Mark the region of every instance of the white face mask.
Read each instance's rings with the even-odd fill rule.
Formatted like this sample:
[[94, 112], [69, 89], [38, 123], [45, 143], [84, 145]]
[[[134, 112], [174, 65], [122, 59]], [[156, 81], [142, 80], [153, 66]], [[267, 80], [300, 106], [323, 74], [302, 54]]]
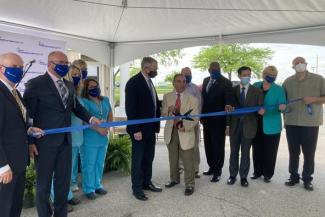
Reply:
[[298, 72], [305, 72], [306, 70], [306, 68], [307, 64], [305, 63], [300, 63], [296, 65], [294, 66], [296, 67], [294, 67], [297, 73]]

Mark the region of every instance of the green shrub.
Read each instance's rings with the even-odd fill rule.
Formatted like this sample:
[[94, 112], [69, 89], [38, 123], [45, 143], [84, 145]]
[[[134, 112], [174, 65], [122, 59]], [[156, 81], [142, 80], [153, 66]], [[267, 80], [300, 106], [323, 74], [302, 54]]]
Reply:
[[23, 204], [24, 208], [30, 208], [34, 206], [35, 202], [35, 189], [36, 177], [36, 173], [35, 169], [34, 160], [31, 160], [30, 163], [29, 167], [28, 165], [25, 175], [26, 173], [25, 188], [24, 195], [24, 199]]
[[122, 170], [125, 174], [130, 174], [131, 170], [131, 141], [129, 136], [127, 135], [121, 136], [115, 135], [111, 135], [110, 137], [110, 141], [107, 156], [106, 154], [105, 167], [105, 172], [107, 172], [110, 170]]

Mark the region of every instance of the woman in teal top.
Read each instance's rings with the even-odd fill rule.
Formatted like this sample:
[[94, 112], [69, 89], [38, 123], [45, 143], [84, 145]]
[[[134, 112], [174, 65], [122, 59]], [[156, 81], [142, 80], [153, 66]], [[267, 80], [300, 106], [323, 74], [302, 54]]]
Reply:
[[[89, 129], [84, 130], [84, 142], [81, 148], [81, 152], [82, 174], [83, 178], [82, 181], [82, 185], [83, 191], [88, 199], [93, 200], [97, 197], [95, 194], [103, 195], [108, 192], [103, 188], [102, 183], [102, 178], [104, 167], [106, 154], [109, 142], [108, 138], [108, 134], [109, 130], [105, 128], [94, 127]], [[113, 118], [111, 106], [108, 98], [100, 96], [100, 90], [99, 85], [97, 81], [93, 79], [86, 79], [84, 83], [84, 88], [82, 92], [82, 99], [84, 106], [91, 115], [105, 122], [112, 121]]]
[[281, 112], [286, 109], [286, 99], [284, 89], [280, 86], [274, 83], [278, 72], [275, 66], [269, 66], [264, 69], [263, 74], [263, 81], [254, 83], [254, 86], [261, 88], [264, 94], [264, 106], [266, 107], [272, 105], [280, 105], [273, 109], [267, 109], [263, 116], [259, 116], [258, 123], [258, 128], [257, 133], [252, 145], [253, 149], [253, 153], [254, 173], [252, 179], [257, 179], [263, 175], [266, 183], [270, 182], [270, 180], [274, 174], [275, 165], [276, 161], [282, 126]]

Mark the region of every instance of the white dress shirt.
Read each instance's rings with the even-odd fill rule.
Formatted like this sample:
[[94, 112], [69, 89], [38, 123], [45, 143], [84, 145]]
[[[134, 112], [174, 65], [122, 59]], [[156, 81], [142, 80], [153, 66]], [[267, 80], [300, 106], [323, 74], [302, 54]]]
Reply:
[[202, 105], [202, 94], [200, 90], [197, 85], [194, 84], [194, 83], [190, 83], [186, 85], [186, 87], [185, 91], [189, 94], [197, 98], [199, 103], [199, 107], [201, 111]]

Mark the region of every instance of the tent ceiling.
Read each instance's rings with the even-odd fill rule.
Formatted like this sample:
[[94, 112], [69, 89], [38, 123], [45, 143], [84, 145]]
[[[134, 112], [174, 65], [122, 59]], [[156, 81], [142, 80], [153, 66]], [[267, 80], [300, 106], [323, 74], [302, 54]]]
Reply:
[[[246, 33], [255, 33], [263, 32], [272, 34], [276, 37], [284, 33], [277, 34], [277, 30], [296, 29], [302, 32], [309, 32], [308, 28], [313, 26], [325, 30], [325, 0], [319, 0], [191, 0], [57, 0], [53, 1], [47, 0], [30, 0], [26, 1], [16, 0], [1, 0], [0, 15], [0, 22], [10, 24], [17, 24], [79, 37], [117, 43], [117, 48], [131, 43], [143, 44], [156, 41], [163, 45], [166, 40], [183, 41], [187, 39], [212, 37], [214, 38], [241, 35], [246, 38], [250, 37]], [[315, 44], [324, 44], [324, 39], [320, 36]], [[276, 42], [281, 42], [281, 38]]]

